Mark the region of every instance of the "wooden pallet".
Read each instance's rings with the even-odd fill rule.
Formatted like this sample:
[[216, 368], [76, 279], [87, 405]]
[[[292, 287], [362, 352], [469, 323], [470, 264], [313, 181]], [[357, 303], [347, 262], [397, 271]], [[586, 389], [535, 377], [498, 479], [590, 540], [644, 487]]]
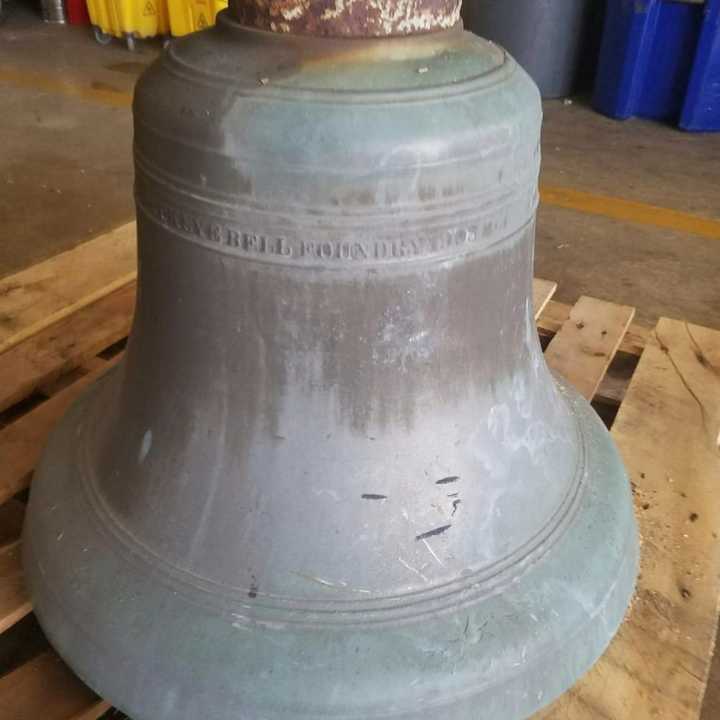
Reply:
[[[663, 318], [652, 332], [632, 324], [634, 309], [583, 296], [573, 307], [551, 300], [556, 284], [536, 279], [534, 287], [535, 314], [548, 362], [591, 400], [609, 425], [631, 476], [642, 537], [642, 573], [631, 612], [609, 650], [591, 672], [538, 718], [641, 720], [660, 718], [698, 720], [709, 671], [718, 619], [720, 533], [720, 332]], [[0, 633], [5, 632], [33, 610], [22, 584], [19, 534], [25, 505], [15, 497], [27, 489], [47, 433], [81, 391], [119, 359], [122, 342], [128, 333], [135, 299], [135, 227], [130, 224], [0, 282], [0, 578]], [[0, 677], [0, 720], [90, 720], [101, 715], [109, 706], [78, 681], [49, 647], [44, 652]]]

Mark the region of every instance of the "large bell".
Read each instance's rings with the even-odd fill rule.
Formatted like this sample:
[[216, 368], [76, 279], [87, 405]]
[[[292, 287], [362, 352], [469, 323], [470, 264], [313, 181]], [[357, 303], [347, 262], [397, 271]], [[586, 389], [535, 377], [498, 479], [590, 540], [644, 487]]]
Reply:
[[634, 586], [638, 548], [628, 481], [608, 433], [585, 401], [549, 374], [539, 347], [530, 301], [541, 115], [538, 92], [527, 76], [501, 49], [460, 29], [458, 0], [283, 0], [238, 0], [213, 29], [174, 43], [140, 80], [135, 95], [135, 151], [140, 273], [136, 319], [125, 360], [77, 403], [54, 433], [34, 481], [24, 540], [26, 572], [34, 607], [51, 641], [81, 679], [136, 720], [462, 720], [523, 718], [567, 689], [602, 653], [622, 620]]

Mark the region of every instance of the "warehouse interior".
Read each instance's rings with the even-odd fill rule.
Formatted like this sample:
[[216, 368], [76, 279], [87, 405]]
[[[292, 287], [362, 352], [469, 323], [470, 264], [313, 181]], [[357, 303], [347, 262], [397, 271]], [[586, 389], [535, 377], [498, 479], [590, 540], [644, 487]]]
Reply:
[[[570, 208], [547, 202], [541, 206], [537, 238], [536, 275], [558, 281], [560, 300], [571, 301], [584, 294], [638, 307], [638, 319], [650, 324], [663, 314], [714, 327], [720, 302], [720, 254], [713, 239], [692, 232], [692, 219], [683, 231], [666, 227], [662, 215], [671, 210], [716, 221], [720, 202], [720, 135], [681, 133], [670, 125], [637, 119], [619, 123], [594, 112], [585, 96], [568, 103], [556, 99], [544, 105], [542, 184], [547, 187], [577, 190], [601, 198], [628, 200], [659, 208], [657, 218], [618, 220], [613, 208], [586, 213], [584, 199], [570, 199]], [[9, 230], [0, 251], [0, 271], [4, 276], [83, 242], [133, 218], [131, 96], [136, 78], [159, 54], [159, 42], [147, 41], [131, 55], [120, 42], [104, 47], [97, 45], [86, 27], [58, 26], [40, 23], [36, 7], [14, 0], [2, 29], [1, 58], [4, 106], [4, 132], [2, 212]]]
[[[720, 330], [720, 133], [681, 131], [674, 122], [635, 117], [622, 121], [603, 115], [593, 107], [591, 86], [565, 96], [543, 101], [542, 162], [535, 253], [535, 276], [558, 283], [553, 300], [572, 306], [582, 295], [637, 309], [632, 322], [649, 333], [661, 317]], [[134, 219], [132, 96], [137, 77], [163, 52], [162, 38], [138, 40], [132, 53], [120, 39], [100, 46], [90, 26], [44, 22], [41, 6], [29, 0], [3, 0], [0, 28], [0, 212], [4, 236], [0, 246], [0, 280], [79, 246]], [[30, 615], [0, 636], [0, 696], [8, 690], [2, 679], [46, 647], [34, 618]], [[720, 658], [715, 657], [700, 715], [683, 715], [710, 720], [720, 717]], [[71, 720], [82, 716], [71, 706], [56, 713], [32, 717]], [[0, 720], [32, 720], [4, 711], [0, 703]], [[623, 720], [627, 715], [583, 715]], [[674, 718], [656, 707], [656, 717]], [[715, 423], [720, 416], [709, 415], [708, 423]], [[111, 709], [106, 717], [122, 717]]]

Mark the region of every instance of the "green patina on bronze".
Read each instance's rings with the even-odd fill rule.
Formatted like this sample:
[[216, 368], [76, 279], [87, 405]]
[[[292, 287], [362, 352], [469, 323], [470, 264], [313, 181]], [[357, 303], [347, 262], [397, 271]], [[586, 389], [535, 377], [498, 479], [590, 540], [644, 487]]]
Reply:
[[134, 105], [140, 291], [132, 334], [123, 363], [81, 399], [56, 430], [35, 475], [23, 540], [25, 574], [35, 611], [53, 646], [88, 685], [136, 720], [520, 720], [570, 687], [602, 653], [624, 617], [637, 570], [638, 549], [629, 483], [611, 438], [588, 404], [548, 373], [533, 322], [531, 292], [541, 117], [540, 94], [521, 68], [497, 46], [454, 28], [391, 38], [322, 38], [243, 27], [227, 12], [213, 29], [176, 41], [137, 83]]

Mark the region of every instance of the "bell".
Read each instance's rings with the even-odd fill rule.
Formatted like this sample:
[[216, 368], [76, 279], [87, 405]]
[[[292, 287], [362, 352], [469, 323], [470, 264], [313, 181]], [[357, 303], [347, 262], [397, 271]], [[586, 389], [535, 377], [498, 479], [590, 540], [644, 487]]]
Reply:
[[458, 0], [375, 1], [237, 0], [214, 28], [174, 42], [140, 79], [134, 101], [139, 267], [138, 307], [125, 359], [71, 409], [51, 438], [34, 481], [24, 539], [25, 567], [34, 608], [53, 645], [84, 682], [135, 720], [463, 720], [524, 718], [563, 692], [601, 655], [624, 617], [637, 573], [638, 544], [627, 477], [609, 435], [587, 403], [547, 371], [532, 317], [531, 290], [541, 111], [537, 88], [503, 49], [461, 30]]

